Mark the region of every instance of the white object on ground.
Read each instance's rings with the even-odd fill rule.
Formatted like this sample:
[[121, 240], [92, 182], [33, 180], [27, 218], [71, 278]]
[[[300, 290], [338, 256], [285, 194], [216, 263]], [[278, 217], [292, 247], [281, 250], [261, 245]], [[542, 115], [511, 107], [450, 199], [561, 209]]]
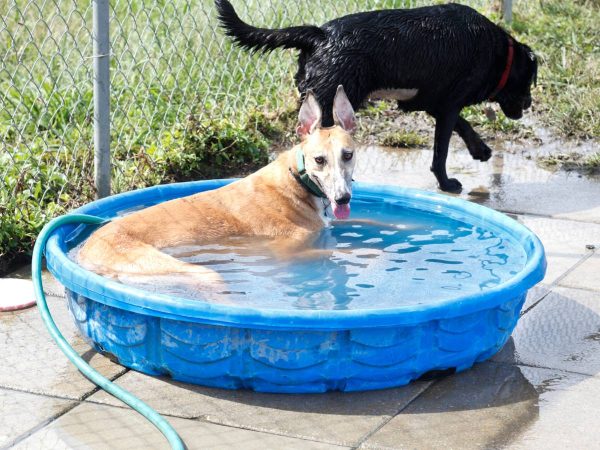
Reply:
[[32, 281], [27, 279], [7, 278], [0, 278], [0, 312], [13, 311], [28, 308], [36, 304], [33, 285]]

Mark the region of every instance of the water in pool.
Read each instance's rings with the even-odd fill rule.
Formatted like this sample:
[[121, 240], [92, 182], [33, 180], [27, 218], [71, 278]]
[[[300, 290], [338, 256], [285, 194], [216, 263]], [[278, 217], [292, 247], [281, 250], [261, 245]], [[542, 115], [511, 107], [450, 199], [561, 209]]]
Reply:
[[[489, 289], [509, 279], [524, 267], [526, 256], [522, 248], [507, 235], [499, 233], [481, 224], [470, 224], [444, 214], [413, 209], [401, 204], [355, 199], [352, 203], [352, 220], [337, 222], [323, 231], [312, 246], [319, 251], [305, 257], [283, 261], [275, 258], [267, 249], [264, 240], [237, 238], [205, 245], [165, 249], [167, 253], [185, 261], [206, 266], [218, 272], [226, 283], [224, 291], [218, 294], [195, 292], [180, 284], [157, 281], [139, 287], [175, 295], [243, 306], [278, 309], [378, 309], [426, 303], [433, 300], [448, 299]], [[378, 221], [374, 223], [360, 221], [365, 219]]]

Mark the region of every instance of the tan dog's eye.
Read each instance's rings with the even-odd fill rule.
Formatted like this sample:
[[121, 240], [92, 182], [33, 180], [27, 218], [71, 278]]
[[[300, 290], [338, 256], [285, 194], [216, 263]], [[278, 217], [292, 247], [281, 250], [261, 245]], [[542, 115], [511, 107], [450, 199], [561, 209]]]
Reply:
[[342, 155], [343, 160], [346, 161], [350, 161], [352, 159], [353, 155], [353, 153], [351, 152], [344, 152]]
[[314, 158], [316, 163], [320, 165], [324, 164], [325, 162], [325, 158], [321, 156], [319, 156]]

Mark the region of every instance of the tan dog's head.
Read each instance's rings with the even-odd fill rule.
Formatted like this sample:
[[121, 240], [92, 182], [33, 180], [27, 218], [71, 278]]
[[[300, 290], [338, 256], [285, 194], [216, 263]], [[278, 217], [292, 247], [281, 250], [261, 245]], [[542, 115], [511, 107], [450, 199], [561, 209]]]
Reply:
[[355, 154], [357, 146], [351, 135], [356, 127], [356, 123], [353, 108], [344, 91], [343, 87], [339, 85], [333, 103], [333, 114], [335, 126], [321, 129], [321, 109], [313, 93], [309, 90], [299, 112], [299, 124], [296, 131], [301, 138], [301, 149], [304, 155], [305, 170], [309, 177], [323, 192], [331, 203], [334, 215], [339, 219], [345, 219], [349, 216], [350, 210], [349, 204], [352, 194], [352, 176], [355, 165]]

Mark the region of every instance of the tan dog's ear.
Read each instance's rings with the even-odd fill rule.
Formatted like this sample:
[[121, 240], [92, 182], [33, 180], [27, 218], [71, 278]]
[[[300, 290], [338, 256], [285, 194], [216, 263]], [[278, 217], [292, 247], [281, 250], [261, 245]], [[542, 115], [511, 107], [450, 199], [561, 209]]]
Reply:
[[304, 101], [299, 112], [299, 123], [296, 130], [297, 134], [302, 138], [313, 132], [316, 128], [320, 127], [322, 114], [321, 109], [313, 92], [310, 89], [306, 94]]
[[333, 114], [334, 122], [345, 130], [351, 133], [356, 129], [356, 121], [353, 108], [346, 94], [342, 85], [339, 85], [337, 89], [333, 104]]

